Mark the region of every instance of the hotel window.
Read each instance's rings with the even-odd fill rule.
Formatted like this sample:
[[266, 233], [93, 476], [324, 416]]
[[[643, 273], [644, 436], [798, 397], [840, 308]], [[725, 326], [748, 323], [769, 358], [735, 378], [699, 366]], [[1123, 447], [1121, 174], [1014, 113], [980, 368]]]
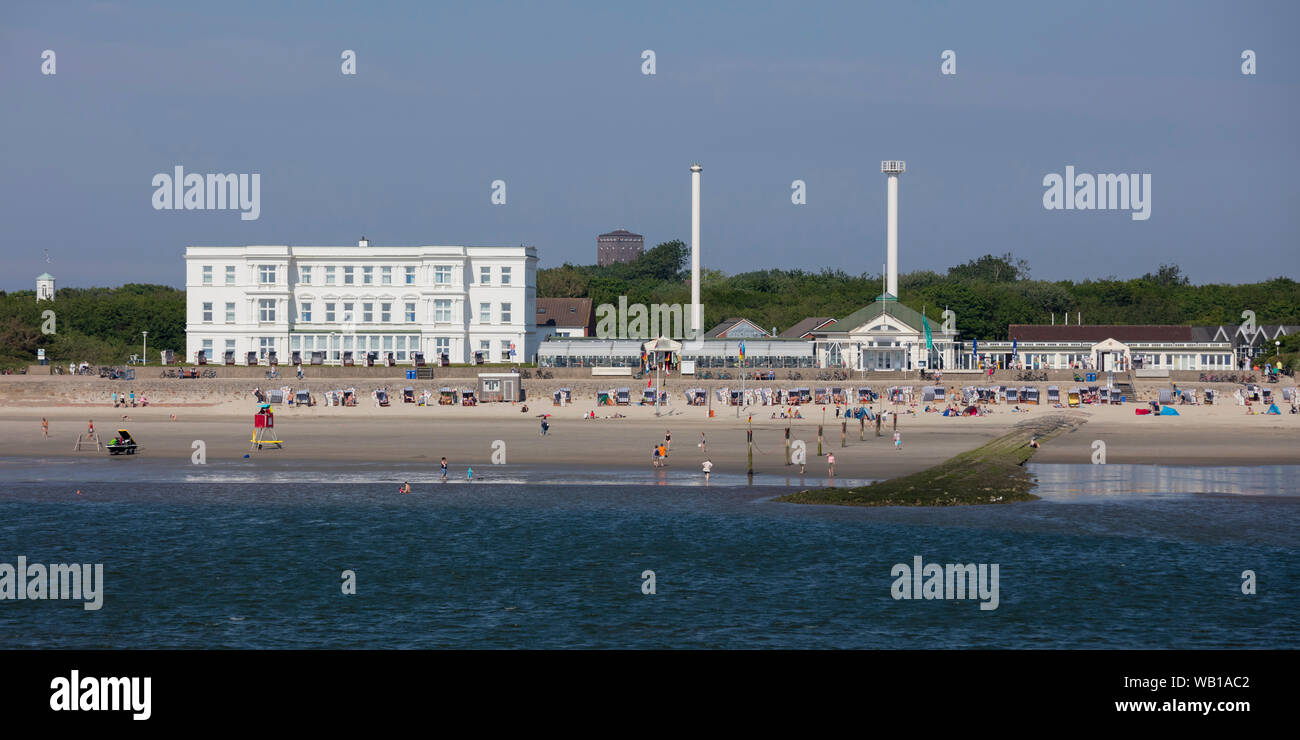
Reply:
[[274, 351], [275, 347], [275, 338], [271, 337], [261, 337], [259, 343], [259, 358], [265, 359], [270, 351]]
[[310, 323], [312, 319], [312, 306], [311, 302], [301, 303], [300, 313], [301, 321], [306, 323]]
[[202, 305], [202, 319], [203, 323], [212, 323], [213, 319], [213, 303], [209, 302], [204, 302]]
[[342, 309], [343, 315], [341, 320], [345, 323], [349, 323], [354, 321], [354, 304], [350, 302], [346, 302], [342, 304]]
[[204, 339], [202, 342], [202, 353], [208, 361], [211, 361], [213, 357], [213, 340], [209, 339]]
[[235, 323], [235, 302], [227, 302], [225, 305], [225, 323]]
[[491, 321], [490, 303], [480, 303], [479, 319], [480, 323], [490, 323]]
[[381, 268], [381, 285], [392, 285], [392, 266], [385, 266]]
[[259, 299], [259, 320], [263, 322], [273, 322], [276, 320], [275, 313], [275, 299]]
[[447, 299], [436, 299], [434, 302], [435, 306], [434, 317], [435, 322], [441, 323], [451, 321], [451, 300]]
[[234, 285], [236, 281], [236, 268], [232, 264], [225, 267], [225, 281], [227, 285]]
[[225, 342], [225, 353], [233, 353], [236, 348], [236, 340], [232, 339], [226, 339]]
[[480, 277], [479, 282], [483, 285], [488, 285], [491, 281], [491, 266], [482, 266], [480, 269]]
[[485, 360], [490, 359], [490, 340], [480, 340], [479, 345], [479, 349], [483, 354]]
[[325, 266], [325, 285], [335, 285], [335, 278], [336, 268], [333, 266]]
[[392, 304], [385, 302], [380, 304], [381, 308], [380, 322], [387, 323], [391, 322], [391, 310]]
[[362, 271], [362, 285], [373, 285], [373, 267], [369, 266], [363, 266]]
[[404, 318], [406, 323], [414, 323], [416, 320], [416, 304], [413, 302], [406, 302], [404, 305]]
[[345, 266], [343, 269], [343, 285], [354, 285], [354, 268], [350, 266]]
[[512, 322], [511, 321], [512, 304], [508, 302], [503, 302], [501, 305], [501, 323], [507, 324]]
[[416, 284], [415, 283], [416, 272], [415, 267], [409, 266], [404, 268], [405, 284], [410, 285]]
[[276, 269], [274, 265], [259, 265], [259, 283], [264, 284], [274, 284], [276, 281]]
[[373, 322], [373, 303], [365, 302], [367, 303], [363, 303], [363, 311], [362, 322], [369, 323]]
[[299, 279], [302, 284], [311, 284], [311, 266], [300, 266], [299, 271]]
[[500, 357], [501, 361], [508, 362], [511, 360], [510, 353], [511, 342], [508, 340], [500, 340]]
[[325, 321], [332, 324], [335, 320], [335, 303], [327, 302], [325, 305]]
[[439, 358], [444, 354], [450, 354], [450, 339], [446, 337], [439, 337], [435, 339], [435, 352]]
[[447, 285], [451, 284], [451, 265], [435, 265], [435, 275], [434, 284]]
[[[404, 361], [406, 357], [407, 336], [402, 335], [396, 337], [396, 347], [395, 358], [399, 361]], [[414, 347], [414, 342], [412, 342], [412, 347]]]
[[202, 285], [213, 285], [213, 269], [211, 265], [204, 265], [202, 268]]
[[511, 267], [500, 267], [501, 283], [503, 285], [511, 285]]

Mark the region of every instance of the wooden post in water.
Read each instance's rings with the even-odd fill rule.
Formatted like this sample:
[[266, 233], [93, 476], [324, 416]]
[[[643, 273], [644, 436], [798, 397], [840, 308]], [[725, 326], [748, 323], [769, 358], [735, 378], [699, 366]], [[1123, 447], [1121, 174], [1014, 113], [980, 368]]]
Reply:
[[819, 457], [823, 455], [822, 445], [823, 435], [823, 426], [819, 424], [818, 433], [818, 443], [817, 456]]
[[860, 442], [864, 441], [865, 421], [865, 417], [859, 417], [860, 425]]
[[789, 466], [792, 464], [791, 459], [791, 434], [789, 424], [785, 431], [785, 465]]
[[847, 421], [842, 421], [841, 438], [841, 446], [842, 448], [846, 447], [846, 441]]
[[880, 438], [881, 435], [881, 415], [877, 412], [875, 419], [875, 435]]

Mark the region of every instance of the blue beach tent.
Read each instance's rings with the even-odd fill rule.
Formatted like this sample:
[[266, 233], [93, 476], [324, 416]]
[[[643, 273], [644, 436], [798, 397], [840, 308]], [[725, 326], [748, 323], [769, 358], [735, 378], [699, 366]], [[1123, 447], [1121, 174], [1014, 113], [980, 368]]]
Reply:
[[1269, 408], [1265, 413], [1275, 415], [1280, 415], [1280, 410], [1276, 404], [1271, 404]]

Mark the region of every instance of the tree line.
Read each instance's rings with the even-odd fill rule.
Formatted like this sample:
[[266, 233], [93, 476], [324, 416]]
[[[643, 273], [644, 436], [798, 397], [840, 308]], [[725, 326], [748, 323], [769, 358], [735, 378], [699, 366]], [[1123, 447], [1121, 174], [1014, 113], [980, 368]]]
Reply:
[[[63, 288], [58, 290], [53, 301], [35, 301], [35, 291], [0, 292], [0, 364], [6, 367], [23, 366], [36, 363], [37, 349], [44, 348], [50, 361], [62, 364], [85, 361], [95, 364], [124, 364], [131, 354], [140, 354], [143, 331], [148, 331], [149, 355], [157, 361], [157, 350], [173, 349], [183, 356], [185, 347], [185, 292], [168, 286], [141, 284], [128, 284], [115, 288]], [[46, 315], [45, 311], [53, 311], [53, 321]], [[54, 333], [42, 332], [51, 327]]]
[[[1070, 323], [1111, 324], [1238, 325], [1245, 310], [1255, 311], [1257, 324], [1300, 324], [1300, 283], [1284, 276], [1257, 283], [1192, 285], [1177, 265], [1164, 265], [1140, 277], [1050, 281], [1032, 279], [1028, 263], [1009, 254], [986, 255], [941, 272], [924, 270], [899, 275], [900, 302], [940, 323], [945, 308], [956, 313], [956, 327], [964, 339], [1006, 340], [1009, 324], [1060, 323], [1068, 312]], [[868, 274], [851, 275], [841, 270], [770, 269], [726, 275], [716, 270], [702, 270], [701, 295], [706, 329], [730, 317], [744, 317], [770, 330], [783, 331], [808, 316], [842, 318], [868, 304], [883, 292], [881, 276]], [[619, 296], [627, 295], [629, 303], [690, 303], [688, 247], [678, 239], [655, 246], [634, 262], [607, 266], [566, 264], [537, 270], [538, 297], [591, 297], [595, 305], [618, 302]]]
[[[1080, 314], [1085, 324], [1129, 324], [1238, 325], [1245, 310], [1254, 311], [1257, 324], [1300, 324], [1300, 283], [1283, 276], [1259, 283], [1192, 285], [1176, 265], [1166, 265], [1134, 279], [1109, 277], [1079, 281], [1033, 280], [1028, 263], [1009, 254], [986, 255], [941, 272], [924, 270], [899, 275], [900, 302], [927, 315], [937, 327], [946, 308], [956, 313], [956, 327], [964, 339], [1006, 339], [1008, 325], [1060, 322], [1068, 312], [1072, 324]], [[147, 330], [151, 358], [161, 349], [185, 349], [185, 291], [166, 286], [129, 283], [117, 288], [61, 288], [53, 301], [36, 302], [34, 290], [0, 293], [0, 365], [11, 367], [35, 363], [36, 349], [45, 348], [52, 361], [121, 364], [141, 348], [141, 331]], [[769, 269], [726, 275], [718, 270], [703, 270], [701, 292], [706, 329], [730, 317], [744, 317], [770, 330], [782, 331], [810, 315], [842, 318], [873, 301], [883, 291], [880, 275], [852, 275], [840, 270]], [[637, 261], [606, 266], [566, 264], [537, 270], [538, 297], [590, 297], [597, 306], [627, 296], [629, 303], [687, 304], [690, 300], [688, 247], [678, 239], [647, 250]], [[42, 333], [42, 311], [55, 311], [55, 334]]]

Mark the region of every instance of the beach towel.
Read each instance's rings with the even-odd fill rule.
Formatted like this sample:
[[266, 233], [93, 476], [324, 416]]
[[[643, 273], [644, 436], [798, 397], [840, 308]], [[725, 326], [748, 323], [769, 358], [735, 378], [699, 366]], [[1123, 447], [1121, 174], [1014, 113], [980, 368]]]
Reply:
[[1170, 406], [1165, 406], [1161, 408], [1160, 415], [1163, 416], [1180, 416], [1179, 412], [1174, 408]]
[[1150, 415], [1152, 410], [1139, 408], [1134, 410], [1136, 415]]

